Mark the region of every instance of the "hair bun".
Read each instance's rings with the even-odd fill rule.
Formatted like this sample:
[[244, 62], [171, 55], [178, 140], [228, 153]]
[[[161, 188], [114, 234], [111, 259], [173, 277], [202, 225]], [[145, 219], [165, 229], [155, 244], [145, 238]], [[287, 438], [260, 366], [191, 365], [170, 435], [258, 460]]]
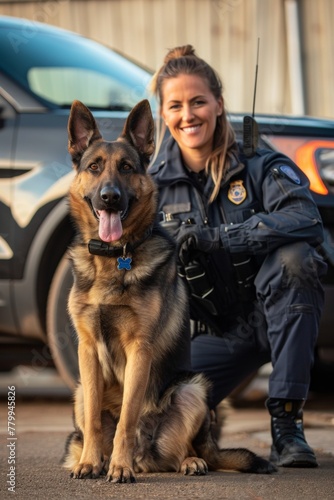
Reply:
[[170, 50], [167, 54], [164, 59], [164, 64], [167, 64], [170, 60], [186, 56], [196, 56], [195, 50], [192, 45], [187, 45], [176, 47]]

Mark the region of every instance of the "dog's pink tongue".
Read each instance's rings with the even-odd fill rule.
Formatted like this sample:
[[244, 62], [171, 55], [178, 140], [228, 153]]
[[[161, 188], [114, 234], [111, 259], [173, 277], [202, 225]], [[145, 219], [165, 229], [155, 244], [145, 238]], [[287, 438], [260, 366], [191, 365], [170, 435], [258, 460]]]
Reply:
[[116, 213], [104, 210], [99, 212], [99, 235], [100, 239], [106, 242], [110, 242], [119, 240], [122, 235], [123, 230], [122, 229], [122, 225], [119, 211]]

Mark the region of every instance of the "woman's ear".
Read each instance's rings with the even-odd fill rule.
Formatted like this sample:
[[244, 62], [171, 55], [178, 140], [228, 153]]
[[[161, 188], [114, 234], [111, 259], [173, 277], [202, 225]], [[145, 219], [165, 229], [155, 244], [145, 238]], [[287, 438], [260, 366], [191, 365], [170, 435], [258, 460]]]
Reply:
[[217, 100], [218, 107], [217, 112], [217, 116], [221, 116], [224, 110], [224, 102], [222, 97], [219, 97], [218, 102]]
[[168, 125], [163, 112], [162, 110], [162, 106], [160, 106], [159, 114], [160, 114], [161, 119], [165, 122], [166, 126]]

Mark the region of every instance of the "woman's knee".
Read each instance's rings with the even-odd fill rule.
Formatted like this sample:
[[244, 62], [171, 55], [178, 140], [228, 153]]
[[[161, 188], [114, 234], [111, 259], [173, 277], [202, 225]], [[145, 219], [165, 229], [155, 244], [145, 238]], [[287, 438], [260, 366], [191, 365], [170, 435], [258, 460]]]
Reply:
[[327, 267], [322, 257], [318, 254], [317, 250], [304, 241], [291, 244], [283, 245], [266, 257], [256, 278], [255, 284], [259, 295], [266, 296], [274, 290], [281, 289], [294, 289], [307, 288], [305, 289], [319, 288], [321, 278], [325, 273]]
[[287, 286], [295, 288], [307, 287], [308, 288], [317, 288], [319, 285], [319, 279], [324, 273], [326, 265], [323, 260], [314, 247], [305, 242], [299, 242], [293, 244], [285, 245], [278, 249], [278, 256], [283, 274], [283, 278], [285, 281]]

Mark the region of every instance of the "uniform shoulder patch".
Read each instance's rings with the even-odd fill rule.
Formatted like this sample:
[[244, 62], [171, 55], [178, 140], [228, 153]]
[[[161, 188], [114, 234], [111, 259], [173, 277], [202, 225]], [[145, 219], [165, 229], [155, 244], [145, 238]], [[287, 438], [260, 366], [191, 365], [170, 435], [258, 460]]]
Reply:
[[301, 182], [301, 179], [292, 167], [288, 165], [281, 165], [279, 168], [279, 169], [284, 175], [284, 176], [288, 178], [296, 184], [298, 184], [298, 186]]
[[228, 193], [228, 199], [233, 203], [237, 205], [241, 204], [246, 198], [247, 197], [247, 193], [245, 188], [243, 184], [243, 180], [237, 180], [232, 182], [231, 181]]

